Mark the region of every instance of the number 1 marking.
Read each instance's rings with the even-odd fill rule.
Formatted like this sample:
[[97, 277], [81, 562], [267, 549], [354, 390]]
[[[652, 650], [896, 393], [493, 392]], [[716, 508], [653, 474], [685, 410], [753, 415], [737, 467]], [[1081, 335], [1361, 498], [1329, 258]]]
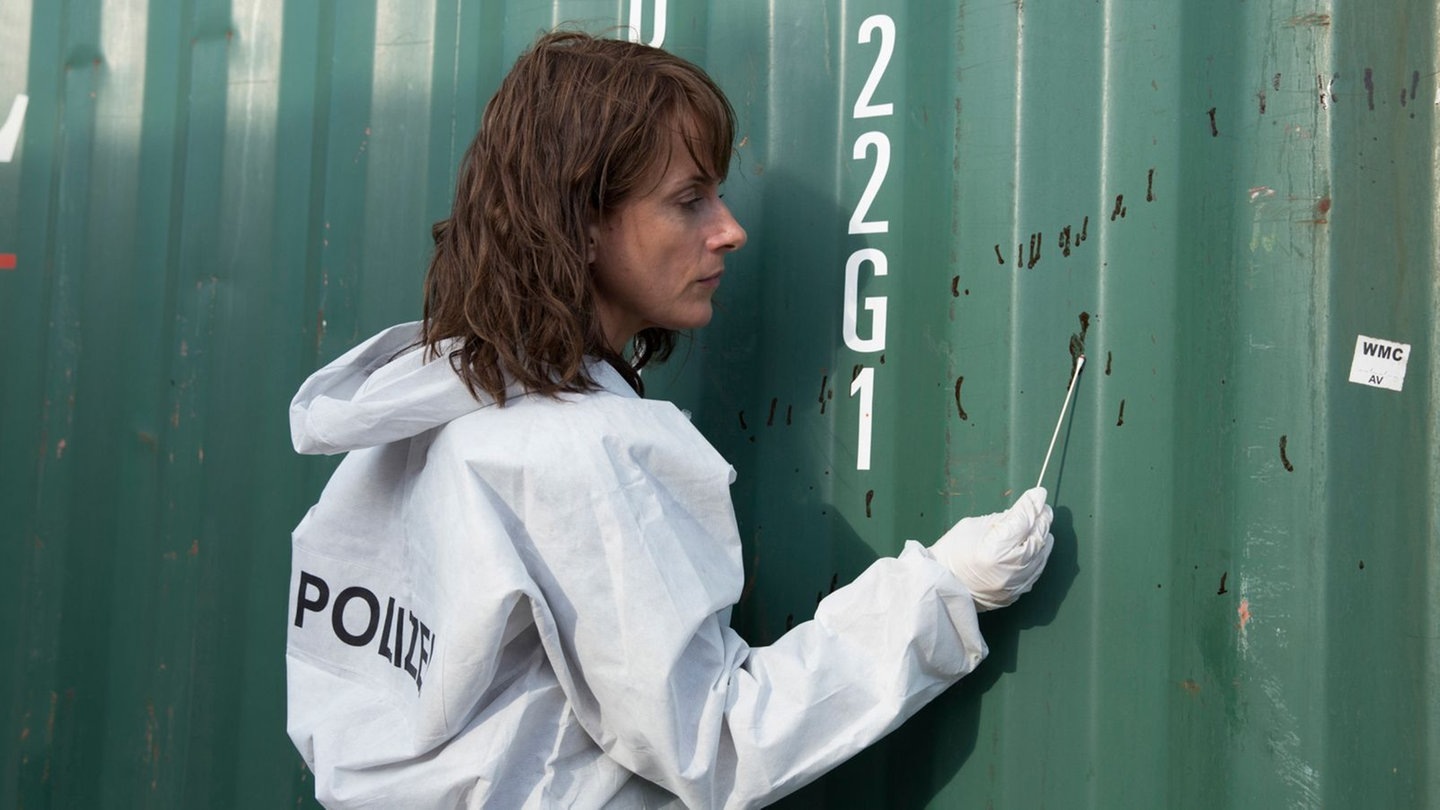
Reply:
[[859, 393], [860, 398], [857, 442], [856, 469], [862, 471], [869, 471], [871, 464], [872, 428], [874, 376], [874, 368], [866, 367], [861, 369], [852, 382], [850, 391], [852, 397]]

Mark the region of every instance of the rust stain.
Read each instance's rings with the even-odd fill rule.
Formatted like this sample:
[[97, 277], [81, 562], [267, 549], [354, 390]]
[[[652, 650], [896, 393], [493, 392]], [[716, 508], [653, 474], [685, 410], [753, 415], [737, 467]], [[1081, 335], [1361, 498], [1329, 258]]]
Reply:
[[1192, 697], [1197, 697], [1201, 690], [1200, 685], [1192, 679], [1186, 679], [1180, 683], [1180, 687]]
[[1328, 27], [1331, 23], [1331, 17], [1329, 14], [1317, 13], [1307, 13], [1309, 14], [1298, 15], [1290, 18], [1287, 24], [1292, 27], [1299, 27], [1303, 26], [1314, 27]]
[[964, 375], [957, 377], [954, 388], [955, 402], [959, 418], [968, 421], [968, 415], [961, 403], [961, 389], [964, 379]]
[[1281, 435], [1279, 442], [1279, 448], [1282, 464], [1287, 472], [1293, 472], [1295, 468], [1292, 463], [1288, 458], [1287, 453], [1287, 447], [1288, 435]]
[[1252, 618], [1252, 614], [1249, 606], [1248, 599], [1242, 598], [1238, 609], [1239, 625], [1239, 629], [1244, 632], [1248, 623]]

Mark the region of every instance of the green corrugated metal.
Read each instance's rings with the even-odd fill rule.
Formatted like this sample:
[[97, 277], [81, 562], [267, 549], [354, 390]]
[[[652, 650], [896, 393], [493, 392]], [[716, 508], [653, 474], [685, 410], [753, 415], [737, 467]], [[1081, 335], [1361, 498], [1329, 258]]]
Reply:
[[[685, 408], [741, 473], [734, 490], [751, 580], [736, 623], [757, 644], [812, 614], [817, 597], [910, 537], [931, 540], [956, 516], [997, 509], [1035, 480], [1069, 377], [1071, 335], [1084, 334], [1089, 360], [1047, 478], [1057, 509], [1057, 551], [1035, 594], [982, 621], [993, 652], [981, 669], [892, 736], [790, 802], [789, 807], [1427, 807], [1440, 801], [1440, 407], [1437, 250], [1437, 22], [1434, 4], [1250, 2], [642, 2], [643, 35], [708, 67], [734, 99], [742, 135], [726, 197], [751, 234], [727, 275], [718, 315], [651, 384]], [[383, 325], [417, 316], [430, 222], [444, 215], [457, 159], [504, 68], [540, 28], [575, 19], [596, 29], [630, 20], [629, 0], [489, 3], [460, 0], [7, 0], [0, 7], [0, 114], [28, 96], [14, 159], [0, 164], [0, 536], [5, 670], [0, 805], [20, 807], [275, 807], [307, 802], [311, 783], [283, 733], [283, 629], [289, 530], [317, 494], [331, 466], [290, 453], [284, 415], [289, 396], [307, 372]], [[1358, 334], [1412, 344], [1402, 392], [1348, 382]], [[862, 469], [861, 425], [870, 424], [870, 469]], [[860, 98], [890, 109], [856, 116]], [[847, 345], [846, 299], [857, 316]]]

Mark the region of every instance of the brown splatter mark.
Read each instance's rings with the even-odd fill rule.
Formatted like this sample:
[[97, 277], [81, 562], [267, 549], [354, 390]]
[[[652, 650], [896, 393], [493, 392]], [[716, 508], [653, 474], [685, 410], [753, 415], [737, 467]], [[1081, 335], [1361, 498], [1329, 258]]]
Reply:
[[838, 587], [838, 572], [834, 572], [836, 573], [832, 573], [832, 578], [829, 585], [829, 593], [833, 593]]
[[787, 405], [785, 421], [786, 426], [790, 426], [792, 423], [792, 410], [793, 406]]
[[1360, 570], [1364, 570], [1365, 566], [1365, 564], [1363, 560], [1359, 560], [1359, 568]]
[[1274, 74], [1272, 81], [1272, 86], [1274, 90], [1278, 92], [1281, 88], [1282, 74], [1278, 72]]
[[969, 288], [967, 288], [963, 290], [964, 295], [969, 296], [970, 292]]
[[1088, 239], [1088, 215], [1083, 218], [1081, 231], [1074, 244], [1078, 247], [1078, 246]]
[[963, 375], [956, 378], [954, 389], [955, 402], [957, 409], [958, 416], [963, 420], [968, 421], [968, 415], [961, 403], [961, 389], [964, 379]]
[[1043, 240], [1043, 232], [1036, 232], [1030, 236], [1030, 257], [1026, 265], [1027, 269], [1033, 269], [1041, 258], [1041, 244]]
[[1372, 68], [1367, 67], [1364, 71], [1363, 80], [1367, 95], [1367, 106], [1370, 111], [1375, 110], [1374, 99], [1374, 91], [1373, 72]]
[[1061, 250], [1062, 256], [1067, 257], [1071, 256], [1071, 226], [1067, 225], [1061, 230], [1058, 241], [1058, 246]]
[[1073, 333], [1070, 337], [1068, 348], [1072, 361], [1070, 372], [1065, 381], [1067, 390], [1076, 372], [1080, 357], [1085, 354], [1085, 343], [1091, 319], [1090, 313], [1083, 311], [1078, 315], [1082, 330], [1077, 334]]
[[1212, 137], [1218, 137], [1218, 130], [1216, 116], [1217, 108], [1213, 107], [1207, 111], [1212, 135]]
[[821, 405], [820, 412], [823, 416], [825, 412], [826, 404], [826, 396], [825, 396], [828, 384], [828, 375], [823, 375], [818, 401]]
[[1114, 207], [1111, 214], [1110, 219], [1112, 222], [1119, 218], [1124, 218], [1126, 210], [1123, 203], [1123, 193], [1116, 196]]
[[1112, 353], [1107, 350], [1106, 361], [1104, 372], [1106, 376], [1110, 376], [1112, 372]]
[[1414, 99], [1418, 98], [1418, 86], [1420, 79], [1420, 74], [1418, 70], [1412, 72], [1412, 82], [1410, 92], [1411, 98]]
[[740, 428], [747, 431], [748, 427], [745, 417], [744, 411], [742, 410], [738, 412], [738, 417]]
[[1266, 113], [1267, 105], [1266, 91], [1262, 88], [1257, 94], [1259, 105], [1259, 112], [1262, 116]]
[[1279, 447], [1282, 464], [1287, 472], [1294, 472], [1294, 467], [1292, 463], [1288, 458], [1287, 453], [1287, 445], [1288, 435], [1281, 435], [1279, 442]]
[[1006, 264], [1001, 253], [999, 244], [998, 243], [994, 245], [994, 251], [999, 265], [1003, 265]]
[[1228, 592], [1226, 585], [1228, 577], [1228, 571], [1222, 573], [1222, 575], [1217, 593], [1217, 595], [1224, 595]]
[[1124, 420], [1125, 400], [1122, 398], [1119, 408], [1119, 413], [1116, 425], [1118, 427], [1124, 425]]
[[1191, 679], [1186, 679], [1180, 683], [1181, 688], [1185, 691], [1192, 697], [1198, 696], [1201, 690], [1200, 685], [1195, 681]]
[[852, 369], [852, 382], [857, 378], [859, 374], [863, 369], [863, 364], [855, 364]]
[[785, 622], [785, 630], [788, 631], [794, 628], [794, 618], [793, 614], [787, 614]]
[[874, 490], [872, 489], [867, 491], [865, 498], [866, 517], [869, 518], [872, 516], [872, 503], [874, 495]]
[[1329, 26], [1331, 22], [1331, 17], [1329, 14], [1317, 13], [1309, 13], [1291, 17], [1287, 24], [1294, 27], [1303, 26]]
[[1155, 170], [1153, 167], [1148, 170], [1147, 181], [1147, 187], [1146, 202], [1153, 202], [1155, 199], [1153, 188]]
[[957, 275], [952, 278], [951, 289], [952, 297], [959, 297], [959, 286], [958, 288], [960, 277]]
[[773, 426], [774, 422], [775, 413], [778, 403], [778, 398], [772, 398], [767, 419], [766, 426]]

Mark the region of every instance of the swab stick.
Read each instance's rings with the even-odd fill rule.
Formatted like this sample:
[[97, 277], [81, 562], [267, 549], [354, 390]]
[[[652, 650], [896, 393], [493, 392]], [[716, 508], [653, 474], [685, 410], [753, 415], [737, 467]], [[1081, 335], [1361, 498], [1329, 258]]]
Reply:
[[1061, 428], [1066, 411], [1080, 373], [1085, 361], [1085, 354], [1079, 354], [1076, 359], [1076, 366], [1055, 428], [1036, 484], [1037, 488], [1042, 484], [1048, 464]]

